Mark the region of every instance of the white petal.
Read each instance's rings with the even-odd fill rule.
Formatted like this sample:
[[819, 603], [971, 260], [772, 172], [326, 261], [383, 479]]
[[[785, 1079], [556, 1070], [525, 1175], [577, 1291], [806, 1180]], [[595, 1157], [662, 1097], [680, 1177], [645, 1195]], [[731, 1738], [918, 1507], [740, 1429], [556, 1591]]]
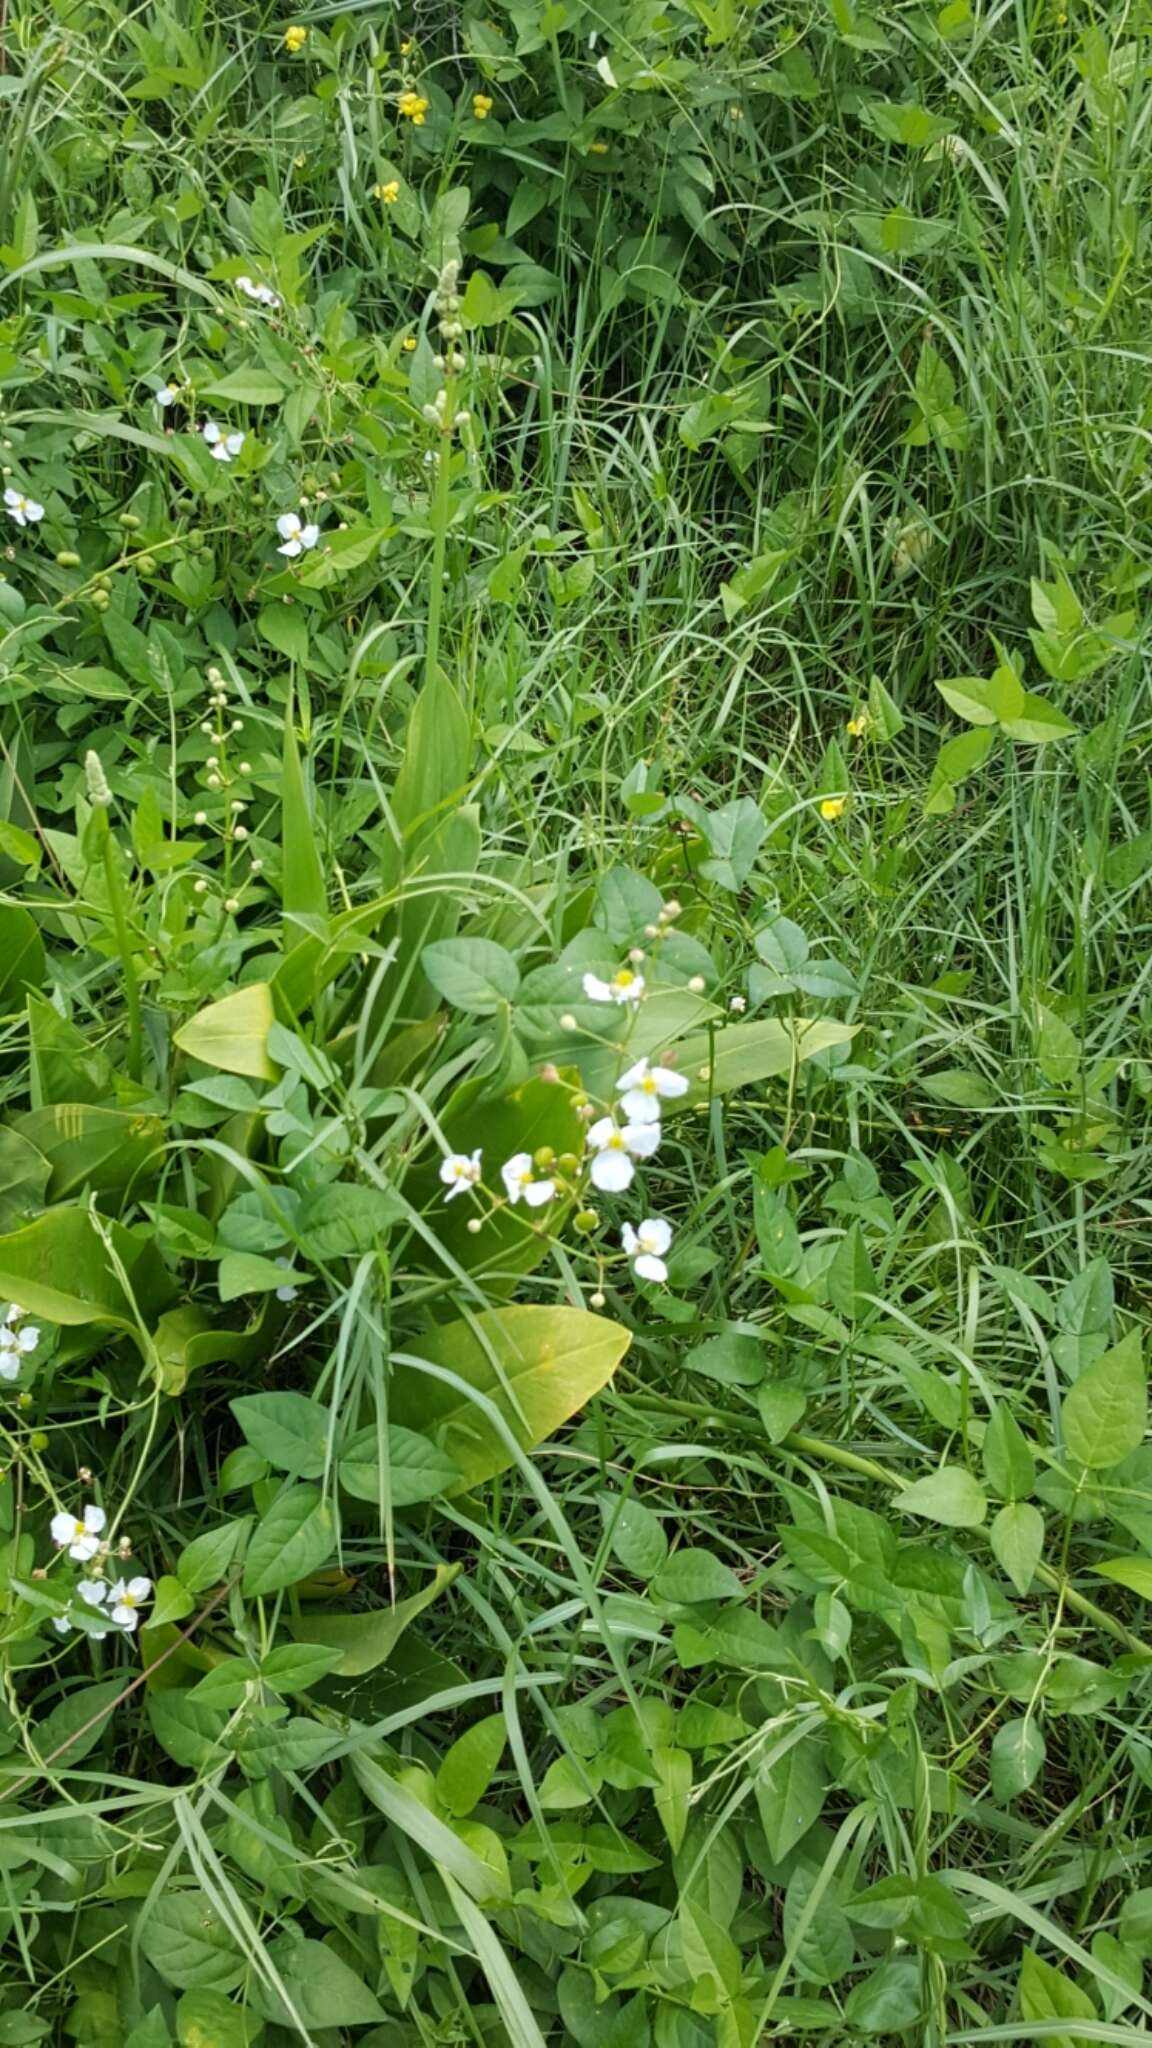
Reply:
[[27, 1326], [18, 1332], [16, 1340], [17, 1348], [21, 1353], [32, 1353], [38, 1346], [40, 1341], [41, 1333], [38, 1326]]
[[591, 1183], [599, 1190], [616, 1193], [622, 1192], [630, 1186], [635, 1174], [635, 1168], [631, 1159], [622, 1150], [603, 1150], [593, 1159], [590, 1170]]
[[53, 1516], [50, 1525], [50, 1533], [54, 1542], [64, 1546], [74, 1540], [77, 1530], [76, 1517], [65, 1512], [59, 1512]]
[[27, 500], [24, 508], [26, 519], [35, 522], [42, 520], [44, 516], [44, 509], [43, 505], [33, 500]]
[[298, 557], [302, 551], [302, 544], [300, 540], [294, 538], [282, 544], [277, 551], [283, 556], [290, 558]]
[[611, 1002], [616, 999], [614, 991], [610, 985], [590, 972], [583, 976], [582, 985], [585, 996], [590, 1000], [598, 1002]]
[[10, 512], [10, 516], [17, 525], [21, 527], [25, 527], [27, 523], [23, 510], [12, 508]]
[[643, 1158], [650, 1157], [656, 1152], [661, 1140], [661, 1128], [659, 1122], [644, 1124], [633, 1123], [626, 1124], [622, 1133], [625, 1146], [634, 1157]]
[[663, 1260], [653, 1255], [643, 1254], [634, 1260], [634, 1271], [638, 1277], [659, 1282], [667, 1279], [667, 1268]]
[[9, 486], [4, 489], [4, 502], [7, 507], [18, 507], [21, 502], [21, 494], [13, 487]]
[[68, 1555], [79, 1562], [88, 1562], [97, 1555], [100, 1547], [98, 1537], [93, 1534], [76, 1538], [68, 1547]]
[[296, 513], [287, 513], [276, 517], [276, 530], [282, 538], [287, 539], [299, 535], [301, 530], [301, 521]]
[[523, 1189], [523, 1197], [527, 1205], [532, 1208], [540, 1207], [552, 1200], [555, 1192], [555, 1183], [549, 1179], [530, 1181]]
[[221, 429], [216, 422], [209, 420], [204, 423], [201, 430], [203, 438], [210, 444], [219, 442], [221, 435]]
[[618, 1078], [616, 1086], [619, 1093], [629, 1090], [637, 1090], [650, 1073], [648, 1058], [642, 1058]]
[[298, 1289], [290, 1285], [285, 1285], [275, 1289], [275, 1297], [282, 1302], [290, 1302], [298, 1298]]
[[129, 1581], [127, 1590], [138, 1603], [150, 1598], [152, 1591], [152, 1583], [150, 1579], [144, 1576], [136, 1576]]
[[630, 1090], [620, 1097], [620, 1110], [630, 1123], [658, 1123], [660, 1118], [660, 1104], [658, 1095], [645, 1093], [638, 1090]]
[[90, 1534], [100, 1534], [105, 1527], [107, 1518], [105, 1510], [101, 1507], [90, 1503], [83, 1509], [83, 1521], [86, 1532]]
[[637, 1233], [639, 1241], [644, 1251], [660, 1255], [668, 1251], [672, 1241], [673, 1234], [671, 1225], [664, 1218], [648, 1218], [642, 1222]]
[[138, 1624], [138, 1616], [134, 1608], [120, 1605], [111, 1609], [111, 1619], [129, 1632], [134, 1631]]
[[239, 453], [243, 445], [245, 437], [242, 432], [237, 431], [228, 434], [226, 438], [226, 446], [231, 456]]
[[587, 1137], [589, 1146], [596, 1151], [605, 1147], [616, 1133], [617, 1128], [612, 1117], [605, 1116], [594, 1123], [588, 1130]]
[[63, 1636], [72, 1631], [73, 1625], [67, 1615], [52, 1616], [52, 1626]]
[[300, 538], [305, 549], [311, 549], [315, 547], [319, 538], [320, 530], [318, 524], [308, 524], [303, 527]]
[[91, 1606], [101, 1606], [107, 1598], [108, 1592], [107, 1582], [100, 1580], [84, 1580], [79, 1583], [76, 1590], [80, 1598], [87, 1604]]
[[687, 1091], [689, 1084], [688, 1078], [674, 1069], [667, 1066], [660, 1066], [653, 1070], [653, 1077], [658, 1095], [666, 1099], [678, 1098]]
[[0, 1352], [0, 1378], [9, 1381], [13, 1381], [18, 1377], [20, 1369], [20, 1356], [18, 1352], [6, 1349]]
[[513, 1203], [520, 1199], [524, 1190], [524, 1175], [530, 1175], [532, 1168], [531, 1156], [526, 1152], [521, 1152], [509, 1158], [501, 1167], [501, 1176], [509, 1198]]
[[634, 1256], [639, 1249], [639, 1242], [636, 1230], [629, 1221], [622, 1226], [621, 1237], [622, 1246], [626, 1254], [630, 1257]]

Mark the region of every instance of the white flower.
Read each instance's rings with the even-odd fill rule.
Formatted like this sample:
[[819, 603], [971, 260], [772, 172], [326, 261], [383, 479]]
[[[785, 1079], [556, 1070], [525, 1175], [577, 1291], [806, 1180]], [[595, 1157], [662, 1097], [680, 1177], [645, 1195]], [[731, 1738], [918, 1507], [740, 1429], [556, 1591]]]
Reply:
[[747, 1005], [747, 998], [739, 993], [731, 997], [729, 1003], [729, 1008], [731, 1012], [738, 1014], [743, 1013]]
[[163, 410], [173, 404], [178, 399], [180, 387], [172, 382], [167, 382], [156, 390], [154, 395], [156, 404]]
[[67, 1549], [68, 1555], [81, 1562], [88, 1562], [96, 1555], [100, 1547], [100, 1536], [106, 1524], [106, 1512], [98, 1506], [90, 1504], [84, 1507], [80, 1520], [68, 1512], [60, 1512], [51, 1519], [50, 1532], [57, 1545]]
[[[109, 1590], [107, 1583], [102, 1580], [85, 1580], [78, 1584], [76, 1590], [81, 1600], [89, 1607], [100, 1608], [107, 1599]], [[85, 1631], [93, 1641], [102, 1641], [106, 1639], [107, 1629]]]
[[152, 1583], [147, 1577], [135, 1577], [127, 1581], [122, 1578], [111, 1588], [108, 1595], [110, 1618], [120, 1626], [130, 1631], [136, 1628], [138, 1619], [137, 1608], [151, 1596]]
[[669, 1249], [672, 1238], [672, 1228], [665, 1219], [647, 1217], [636, 1230], [629, 1222], [622, 1227], [622, 1246], [633, 1265], [634, 1273], [640, 1278], [661, 1282], [667, 1279], [667, 1268], [664, 1257]]
[[22, 1319], [25, 1313], [24, 1309], [13, 1301], [8, 1307], [4, 1319], [5, 1324], [10, 1325], [17, 1323]]
[[653, 1067], [646, 1058], [642, 1058], [620, 1077], [616, 1085], [621, 1099], [620, 1106], [625, 1118], [632, 1123], [646, 1123], [659, 1121], [661, 1100], [678, 1098], [688, 1090], [688, 1079], [667, 1066], [659, 1065]]
[[295, 513], [287, 513], [276, 517], [276, 528], [284, 543], [278, 548], [278, 552], [287, 557], [295, 557], [316, 546], [320, 533], [319, 524], [303, 524]]
[[661, 1134], [659, 1122], [638, 1123], [630, 1122], [621, 1129], [610, 1115], [600, 1119], [588, 1129], [588, 1144], [594, 1154], [590, 1170], [591, 1182], [600, 1191], [621, 1193], [630, 1186], [635, 1174], [634, 1159], [650, 1157], [659, 1146]]
[[30, 1325], [18, 1330], [7, 1323], [0, 1330], [0, 1378], [11, 1381], [18, 1376], [23, 1357], [33, 1352], [39, 1345], [41, 1333], [38, 1327]]
[[645, 985], [643, 977], [633, 972], [631, 968], [626, 967], [621, 969], [607, 982], [589, 972], [584, 975], [582, 985], [585, 996], [591, 1001], [623, 1004], [638, 1003], [644, 995]]
[[525, 1151], [513, 1156], [502, 1165], [500, 1170], [509, 1201], [514, 1204], [523, 1199], [528, 1206], [534, 1208], [548, 1203], [555, 1195], [555, 1182], [551, 1179], [537, 1179], [534, 1174], [532, 1156]]
[[64, 1635], [72, 1631], [74, 1625], [67, 1614], [60, 1614], [52, 1617], [52, 1624], [59, 1634]]
[[205, 422], [201, 430], [202, 436], [209, 445], [214, 459], [226, 463], [232, 461], [242, 448], [246, 436], [240, 431], [226, 432], [215, 422], [210, 420]]
[[[296, 1299], [298, 1295], [298, 1289], [289, 1282], [276, 1288], [275, 1293], [276, 1298], [283, 1302], [290, 1302]], [[292, 1262], [290, 1258], [281, 1255], [276, 1258], [275, 1263], [284, 1270], [290, 1271], [292, 1267]]]
[[476, 1186], [481, 1178], [481, 1149], [477, 1148], [470, 1156], [457, 1153], [447, 1155], [442, 1161], [440, 1167], [440, 1180], [447, 1187], [446, 1201], [450, 1201], [460, 1194]]
[[278, 309], [281, 302], [279, 296], [267, 286], [256, 284], [251, 277], [244, 275], [236, 278], [235, 282], [237, 289], [250, 299], [273, 309]]
[[21, 527], [38, 522], [44, 517], [44, 506], [10, 486], [4, 489], [4, 504], [12, 520]]

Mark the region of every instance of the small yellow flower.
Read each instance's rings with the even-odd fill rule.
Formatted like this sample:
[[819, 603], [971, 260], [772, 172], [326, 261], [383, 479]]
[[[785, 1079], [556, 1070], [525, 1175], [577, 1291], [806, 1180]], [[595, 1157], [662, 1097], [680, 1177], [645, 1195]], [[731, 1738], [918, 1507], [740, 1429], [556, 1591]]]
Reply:
[[294, 55], [299, 53], [306, 43], [308, 35], [308, 29], [301, 25], [291, 25], [284, 31], [283, 44], [288, 53]]
[[478, 120], [485, 120], [491, 112], [494, 104], [493, 99], [484, 93], [478, 93], [473, 96], [472, 103], [472, 110], [474, 118]]
[[398, 105], [398, 112], [417, 126], [423, 125], [429, 104], [428, 100], [411, 89], [399, 96]]
[[824, 799], [820, 805], [820, 814], [823, 819], [830, 822], [839, 819], [847, 806], [847, 797]]
[[417, 344], [415, 337], [407, 336], [403, 338], [402, 347], [403, 351], [409, 353], [415, 351]]
[[395, 205], [398, 199], [400, 191], [400, 182], [396, 180], [392, 180], [382, 183], [377, 183], [373, 188], [373, 196], [389, 206]]
[[399, 52], [401, 56], [405, 56], [410, 55], [414, 47], [414, 42], [412, 38], [408, 38], [401, 42], [399, 46]]
[[590, 152], [599, 155], [603, 155], [608, 153], [608, 143], [602, 140], [593, 140], [589, 145]]
[[870, 720], [867, 712], [862, 712], [847, 721], [846, 729], [849, 735], [855, 738], [862, 737], [869, 729]]

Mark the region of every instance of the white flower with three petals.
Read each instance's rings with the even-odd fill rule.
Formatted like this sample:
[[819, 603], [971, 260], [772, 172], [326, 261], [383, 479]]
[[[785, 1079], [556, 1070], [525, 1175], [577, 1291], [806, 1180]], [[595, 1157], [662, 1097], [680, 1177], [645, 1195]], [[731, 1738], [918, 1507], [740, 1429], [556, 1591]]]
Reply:
[[23, 527], [36, 523], [43, 519], [45, 509], [43, 505], [12, 487], [6, 487], [4, 491], [4, 504], [10, 517], [18, 526]]
[[621, 1004], [636, 1004], [643, 998], [645, 990], [644, 978], [626, 967], [619, 970], [610, 980], [606, 981], [590, 972], [584, 974], [582, 981], [584, 995], [590, 1001]]
[[590, 1126], [587, 1136], [588, 1145], [593, 1155], [590, 1170], [591, 1183], [602, 1192], [622, 1193], [630, 1186], [635, 1174], [635, 1160], [653, 1155], [660, 1143], [661, 1133], [659, 1122], [617, 1124], [612, 1116], [605, 1116]]
[[320, 537], [320, 525], [313, 523], [303, 523], [295, 512], [277, 516], [276, 527], [282, 542], [278, 549], [279, 553], [292, 559], [315, 547]]
[[110, 1619], [119, 1626], [130, 1631], [137, 1627], [139, 1607], [148, 1600], [152, 1592], [152, 1582], [146, 1577], [140, 1576], [127, 1580], [121, 1579], [110, 1588], [108, 1595]]
[[69, 1556], [81, 1562], [89, 1562], [99, 1552], [101, 1534], [105, 1527], [107, 1518], [104, 1509], [89, 1503], [82, 1509], [81, 1518], [63, 1511], [52, 1517], [50, 1532], [55, 1543], [66, 1550]]
[[508, 1159], [501, 1167], [501, 1175], [509, 1201], [514, 1204], [522, 1199], [531, 1208], [540, 1207], [551, 1201], [555, 1193], [555, 1182], [551, 1178], [536, 1178], [532, 1156], [526, 1152], [521, 1152]]
[[622, 1113], [630, 1123], [658, 1122], [662, 1101], [675, 1099], [686, 1093], [689, 1085], [687, 1078], [668, 1066], [652, 1066], [647, 1058], [642, 1058], [620, 1077], [616, 1085]]
[[213, 459], [226, 463], [231, 462], [243, 447], [245, 436], [243, 432], [223, 430], [216, 421], [208, 420], [203, 425], [201, 429], [202, 436], [211, 449]]
[[456, 1153], [449, 1154], [442, 1160], [439, 1171], [440, 1179], [447, 1189], [445, 1200], [449, 1201], [477, 1186], [481, 1178], [481, 1149], [477, 1148], [471, 1155]]
[[626, 1222], [622, 1229], [622, 1245], [638, 1277], [658, 1282], [666, 1281], [668, 1268], [664, 1260], [672, 1242], [672, 1228], [666, 1220], [659, 1218], [647, 1218], [636, 1228]]

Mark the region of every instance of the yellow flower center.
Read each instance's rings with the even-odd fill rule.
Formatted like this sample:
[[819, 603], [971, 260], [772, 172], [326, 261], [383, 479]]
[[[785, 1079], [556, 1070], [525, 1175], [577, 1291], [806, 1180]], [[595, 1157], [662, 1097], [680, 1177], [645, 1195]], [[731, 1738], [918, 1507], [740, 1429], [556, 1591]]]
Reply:
[[650, 1095], [654, 1095], [658, 1092], [655, 1078], [653, 1074], [649, 1074], [644, 1076], [640, 1083], [640, 1088], [642, 1092]]
[[630, 969], [622, 969], [613, 977], [613, 986], [621, 990], [626, 990], [635, 984], [636, 977]]
[[611, 1136], [607, 1139], [605, 1149], [620, 1150], [624, 1149], [624, 1142], [622, 1136], [619, 1132], [613, 1132]]

